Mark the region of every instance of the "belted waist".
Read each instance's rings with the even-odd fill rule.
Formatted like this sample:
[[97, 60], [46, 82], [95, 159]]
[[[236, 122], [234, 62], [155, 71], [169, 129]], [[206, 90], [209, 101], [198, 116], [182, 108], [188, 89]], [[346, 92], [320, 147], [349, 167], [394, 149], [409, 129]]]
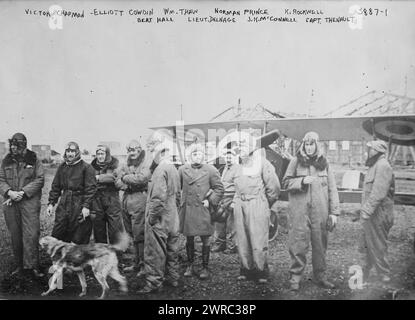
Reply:
[[78, 195], [83, 195], [84, 193], [83, 191], [77, 190], [63, 189], [62, 192], [63, 194], [67, 193], [65, 194]]
[[240, 198], [243, 201], [249, 201], [255, 199], [261, 198], [265, 196], [261, 193], [258, 194], [253, 195], [251, 194], [236, 194], [236, 198]]
[[117, 193], [118, 191], [119, 190], [114, 187], [105, 187], [99, 188], [98, 186], [96, 194], [99, 195], [99, 194], [103, 195], [105, 193], [111, 193], [115, 192]]
[[129, 188], [125, 190], [126, 195], [127, 194], [142, 193], [146, 193], [147, 191], [147, 189], [141, 189]]

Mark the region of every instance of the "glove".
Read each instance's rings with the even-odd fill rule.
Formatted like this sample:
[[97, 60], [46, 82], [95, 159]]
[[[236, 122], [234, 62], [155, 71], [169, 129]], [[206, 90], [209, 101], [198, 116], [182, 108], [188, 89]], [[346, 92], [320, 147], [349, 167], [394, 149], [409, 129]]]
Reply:
[[329, 215], [327, 222], [327, 230], [330, 232], [332, 232], [334, 229], [337, 223], [337, 216], [333, 215]]
[[235, 205], [233, 201], [230, 205], [230, 208], [233, 209], [234, 209]]
[[90, 215], [90, 209], [88, 208], [83, 207], [81, 212], [84, 219]]
[[53, 207], [55, 207], [51, 204], [49, 204], [47, 208], [46, 213], [48, 217], [52, 216], [53, 212]]
[[206, 200], [202, 200], [204, 201], [202, 202], [204, 206], [204, 207], [209, 208], [209, 201], [205, 199]]
[[90, 215], [90, 210], [87, 208], [83, 207], [81, 213], [78, 218], [78, 220], [80, 223], [84, 222], [86, 218]]

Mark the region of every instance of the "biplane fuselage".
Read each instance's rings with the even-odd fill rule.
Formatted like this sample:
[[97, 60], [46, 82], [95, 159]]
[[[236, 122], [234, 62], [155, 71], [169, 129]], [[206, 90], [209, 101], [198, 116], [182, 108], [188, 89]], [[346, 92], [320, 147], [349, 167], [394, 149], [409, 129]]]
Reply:
[[[151, 129], [160, 131], [175, 139], [179, 150], [182, 154], [182, 164], [184, 160], [184, 142], [189, 140], [196, 139], [200, 142], [212, 141], [217, 143], [231, 133], [242, 131], [253, 133], [257, 136], [258, 145], [266, 150], [266, 157], [274, 166], [280, 181], [284, 175], [288, 161], [268, 146], [272, 143], [281, 135], [300, 141], [308, 131], [316, 131], [319, 135], [321, 140], [330, 141], [368, 141], [374, 139], [386, 140], [390, 145], [394, 144], [415, 147], [415, 115], [393, 115], [389, 116], [367, 116], [332, 118], [292, 118], [239, 120], [223, 122], [213, 122], [190, 124], [179, 123], [175, 126], [157, 127]], [[362, 190], [345, 190], [339, 189], [340, 202], [349, 203], [361, 203]], [[395, 197], [395, 203], [405, 205], [415, 205], [415, 194], [396, 192]], [[281, 201], [289, 200], [286, 191], [282, 190], [280, 197]], [[224, 164], [214, 161], [215, 165], [219, 168]]]

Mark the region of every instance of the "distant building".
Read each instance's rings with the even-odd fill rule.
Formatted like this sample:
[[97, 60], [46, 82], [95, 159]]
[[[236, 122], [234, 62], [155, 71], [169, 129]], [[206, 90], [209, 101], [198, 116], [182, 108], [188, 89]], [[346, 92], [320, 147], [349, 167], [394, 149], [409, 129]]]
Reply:
[[62, 155], [54, 150], [51, 150], [51, 159], [53, 163], [58, 164], [62, 163], [63, 162], [63, 158]]
[[41, 161], [43, 160], [47, 160], [49, 163], [51, 160], [51, 155], [52, 157], [51, 150], [52, 152], [51, 147], [50, 145], [32, 145], [32, 151], [34, 151], [37, 155], [37, 156]]

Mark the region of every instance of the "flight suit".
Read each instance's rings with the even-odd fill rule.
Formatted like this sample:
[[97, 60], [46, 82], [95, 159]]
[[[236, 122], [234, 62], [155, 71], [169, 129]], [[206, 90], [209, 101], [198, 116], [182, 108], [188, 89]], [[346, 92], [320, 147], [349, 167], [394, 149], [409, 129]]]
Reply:
[[386, 257], [387, 251], [387, 241], [389, 232], [394, 223], [393, 200], [395, 184], [392, 168], [387, 160], [385, 155], [381, 155], [374, 165], [369, 168], [364, 181], [362, 203], [361, 214], [369, 215], [369, 219], [361, 219], [362, 223], [362, 231], [361, 240], [359, 248], [365, 257], [365, 271], [369, 271], [374, 266], [379, 274], [389, 275], [390, 271], [390, 267]]
[[270, 208], [278, 198], [280, 187], [279, 181], [274, 168], [270, 162], [261, 154], [261, 150], [258, 150], [249, 157], [248, 161], [243, 162], [238, 168], [235, 179], [234, 216], [236, 235], [236, 242], [241, 264], [241, 275], [246, 276], [264, 279], [268, 276], [268, 266], [267, 261]]
[[[283, 182], [283, 186], [289, 193], [289, 235], [288, 244], [291, 261], [290, 273], [292, 282], [299, 283], [306, 266], [306, 256], [311, 238], [313, 271], [316, 278], [320, 279], [326, 270], [326, 254], [328, 234], [327, 226], [327, 222], [329, 214], [339, 215], [339, 199], [334, 175], [329, 166], [320, 171], [312, 165], [306, 166], [301, 164], [297, 157], [291, 160], [286, 172]], [[302, 182], [305, 176], [309, 176], [318, 177], [309, 185], [304, 185]]]
[[42, 164], [33, 151], [27, 149], [22, 161], [16, 161], [9, 153], [2, 161], [0, 172], [0, 192], [6, 201], [8, 198], [7, 193], [10, 189], [14, 191], [24, 191], [25, 194], [22, 200], [18, 202], [11, 202], [11, 205], [3, 205], [3, 210], [7, 227], [11, 235], [12, 248], [18, 267], [22, 267], [26, 269], [38, 269], [39, 261], [38, 245], [40, 229], [41, 190], [44, 185], [44, 172]]
[[179, 279], [178, 246], [178, 238], [179, 220], [177, 206], [177, 200], [180, 195], [180, 184], [178, 171], [173, 164], [167, 162], [163, 162], [157, 166], [153, 173], [151, 181], [149, 185], [146, 211], [145, 218], [145, 237], [144, 260], [144, 272], [147, 287], [155, 289], [161, 286], [165, 279], [171, 283]]

